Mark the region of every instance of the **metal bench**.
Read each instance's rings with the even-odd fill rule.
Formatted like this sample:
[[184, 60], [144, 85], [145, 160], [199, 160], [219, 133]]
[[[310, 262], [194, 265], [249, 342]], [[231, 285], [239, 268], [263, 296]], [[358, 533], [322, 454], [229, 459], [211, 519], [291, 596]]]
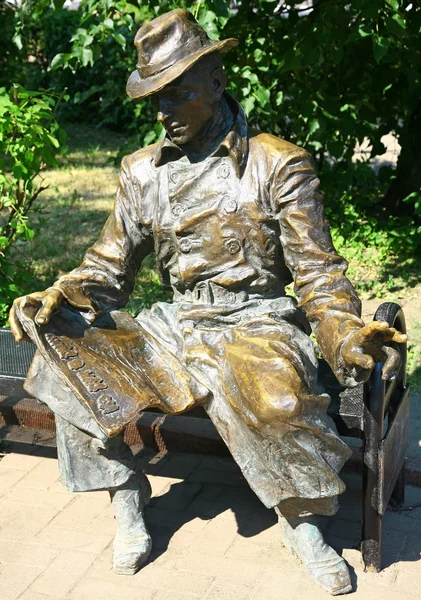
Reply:
[[[320, 375], [326, 389], [332, 399], [329, 409], [329, 414], [334, 420], [341, 435], [360, 438], [363, 444], [363, 512], [361, 552], [367, 570], [381, 571], [381, 538], [382, 518], [390, 502], [396, 505], [403, 503], [404, 499], [405, 457], [408, 446], [409, 422], [409, 389], [406, 385], [406, 346], [396, 345], [401, 354], [402, 360], [396, 379], [386, 383], [381, 378], [381, 364], [376, 365], [371, 378], [367, 383], [351, 389], [346, 389], [341, 386], [324, 360], [320, 360]], [[0, 328], [0, 396], [24, 397], [29, 395], [23, 390], [23, 384], [35, 350], [33, 346], [25, 342], [20, 345], [15, 343], [10, 330]], [[374, 320], [386, 321], [402, 332], [406, 333], [405, 321], [402, 309], [397, 304], [388, 302], [381, 305], [374, 316]]]

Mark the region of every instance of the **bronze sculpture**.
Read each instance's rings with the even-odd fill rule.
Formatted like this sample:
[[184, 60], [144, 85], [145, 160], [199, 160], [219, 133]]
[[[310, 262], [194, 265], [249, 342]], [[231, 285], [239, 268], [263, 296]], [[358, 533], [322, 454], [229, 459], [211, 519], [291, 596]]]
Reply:
[[[148, 559], [152, 544], [143, 519], [143, 509], [150, 497], [150, 486], [122, 441], [121, 428], [143, 408], [156, 405], [165, 412], [178, 413], [200, 404], [205, 408], [254, 491], [266, 506], [277, 510], [284, 542], [300, 555], [309, 575], [333, 595], [351, 592], [348, 569], [342, 558], [324, 542], [315, 515], [333, 515], [338, 510], [337, 495], [345, 490], [338, 474], [350, 451], [337, 435], [332, 421], [325, 415], [330, 400], [317, 379], [317, 359], [309, 335], [311, 322], [323, 354], [342, 383], [351, 386], [368, 378], [375, 362], [384, 362], [383, 377], [391, 377], [399, 361], [398, 353], [384, 344], [388, 341], [404, 342], [407, 338], [382, 322], [365, 325], [360, 318], [360, 303], [345, 273], [348, 264], [333, 250], [310, 154], [292, 144], [248, 127], [241, 106], [225, 92], [226, 81], [220, 54], [236, 45], [235, 39], [212, 42], [187, 10], [176, 9], [142, 27], [135, 37], [139, 61], [126, 86], [132, 99], [152, 95], [168, 137], [123, 159], [115, 207], [95, 245], [88, 250], [80, 267], [59, 279], [50, 289], [16, 300], [9, 319], [17, 341], [28, 335], [39, 347], [26, 383], [28, 391], [48, 404], [56, 413], [58, 447], [62, 477], [70, 490], [109, 489], [119, 525], [114, 547], [114, 570], [125, 575], [135, 573]], [[174, 290], [173, 303], [160, 302], [134, 319], [116, 310], [126, 305], [143, 258], [154, 250], [163, 282]], [[299, 304], [284, 292], [293, 277]]]

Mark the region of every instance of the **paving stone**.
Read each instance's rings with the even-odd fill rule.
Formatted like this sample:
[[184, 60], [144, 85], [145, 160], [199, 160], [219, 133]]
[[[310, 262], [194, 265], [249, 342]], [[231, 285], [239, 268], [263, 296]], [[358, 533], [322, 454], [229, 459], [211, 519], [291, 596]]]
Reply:
[[245, 526], [240, 533], [244, 537], [248, 538], [252, 538], [255, 543], [266, 544], [272, 544], [280, 536], [278, 524], [274, 524], [266, 528], [263, 524], [260, 526], [252, 521]]
[[108, 514], [108, 510], [106, 513], [102, 513], [91, 522], [85, 529], [86, 532], [95, 534], [100, 531], [104, 535], [109, 535], [114, 537], [116, 533], [117, 527], [117, 523], [114, 514]]
[[62, 510], [73, 501], [75, 500], [75, 496], [69, 493], [65, 494], [53, 492], [50, 489], [46, 490], [40, 490], [31, 488], [15, 487], [3, 498], [6, 500], [15, 503], [20, 503], [32, 505], [49, 506]]
[[290, 600], [301, 584], [303, 574], [298, 571], [291, 571], [289, 568], [287, 576], [284, 570], [279, 567], [269, 566], [263, 570], [258, 580], [252, 589], [249, 597], [250, 599], [279, 600], [283, 598]]
[[200, 551], [187, 553], [176, 561], [174, 565], [174, 569], [179, 569], [184, 568], [194, 572], [207, 574], [214, 577], [216, 583], [223, 581], [230, 585], [237, 583], [248, 587], [249, 588], [254, 585], [259, 578], [266, 567], [246, 559], [235, 559], [224, 556], [220, 556], [210, 555]]
[[413, 518], [405, 513], [402, 513], [387, 511], [383, 518], [383, 525], [385, 529], [392, 529], [411, 534], [412, 533], [418, 533], [421, 537], [421, 520], [419, 519]]
[[397, 573], [394, 588], [396, 592], [406, 593], [409, 596], [416, 596], [417, 598], [421, 598], [421, 575], [420, 570], [418, 565], [418, 568], [411, 571], [409, 576], [408, 572], [402, 571]]
[[65, 550], [63, 550], [51, 563], [38, 579], [36, 579], [29, 589], [37, 593], [43, 593], [47, 590], [51, 590], [54, 594], [60, 598], [65, 598], [66, 596], [79, 581], [86, 572], [95, 559], [94, 555], [88, 553]]
[[171, 455], [159, 471], [159, 477], [167, 477], [173, 479], [179, 479], [184, 480], [196, 469], [201, 462], [200, 456], [192, 455], [179, 455], [181, 454], [171, 457]]
[[170, 543], [170, 547], [176, 544], [180, 547], [184, 543], [188, 543], [191, 552], [199, 551], [208, 554], [219, 556], [223, 556], [232, 544], [237, 535], [237, 528], [211, 521], [203, 531], [195, 533], [185, 532], [182, 530], [175, 533], [171, 539]]
[[95, 517], [102, 513], [105, 508], [110, 504], [109, 494], [105, 492], [92, 492], [88, 494], [82, 494], [78, 497], [62, 511], [56, 517], [52, 522], [51, 526], [58, 529], [71, 529], [75, 531], [85, 531], [87, 526], [91, 524]]
[[200, 464], [202, 469], [208, 470], [223, 471], [232, 472], [237, 474], [241, 474], [240, 468], [237, 464], [232, 458], [228, 457], [204, 456], [201, 460]]
[[152, 490], [152, 497], [160, 495], [167, 492], [173, 484], [179, 484], [185, 482], [181, 479], [171, 478], [167, 477], [163, 477], [159, 476], [150, 477], [149, 480], [151, 484]]
[[[227, 582], [219, 578], [212, 585], [203, 597], [203, 600], [247, 600], [250, 596], [251, 592], [250, 587], [243, 586], [240, 579], [236, 584], [232, 582]], [[261, 597], [265, 599], [265, 596]]]
[[16, 483], [25, 477], [26, 472], [18, 470], [5, 468], [0, 468], [0, 498], [9, 492]]
[[356, 526], [356, 522], [346, 519], [342, 519], [335, 516], [328, 520], [328, 522], [324, 530], [324, 535], [328, 541], [332, 538], [343, 539], [349, 546], [349, 543], [356, 545], [360, 543], [361, 539], [361, 530], [359, 526]]
[[54, 483], [58, 481], [59, 477], [58, 464], [57, 460], [44, 458], [28, 473], [19, 481], [18, 486], [20, 487], [42, 489], [47, 489]]
[[[48, 490], [53, 492], [56, 493], [68, 494], [70, 493], [65, 486], [61, 483], [60, 479], [59, 479], [55, 481], [48, 487]], [[78, 496], [82, 494], [80, 494], [72, 493], [73, 496]]]
[[[155, 506], [147, 510], [146, 519], [153, 533], [154, 547], [150, 563], [133, 577], [118, 576], [112, 570], [112, 541], [116, 527], [107, 493], [67, 494], [58, 481], [57, 460], [43, 458], [29, 471], [0, 466], [0, 483], [5, 482], [0, 503], [0, 521], [3, 525], [0, 548], [0, 596], [1, 600], [121, 600], [278, 600], [328, 600], [326, 592], [308, 579], [301, 562], [282, 546], [274, 513], [264, 508], [248, 486], [228, 485], [224, 477], [230, 474], [229, 461], [222, 460], [219, 473], [211, 468], [214, 460], [201, 457], [183, 461], [177, 456], [171, 468], [171, 459], [164, 460], [150, 480], [158, 496]], [[421, 560], [421, 521], [417, 511], [388, 512], [384, 518], [383, 537], [383, 561], [386, 568], [380, 574], [364, 573], [360, 553], [353, 541], [360, 536], [360, 510], [358, 506], [362, 478], [347, 476], [348, 491], [341, 499], [342, 510], [328, 525], [328, 540], [339, 548], [352, 569], [357, 588], [352, 598], [364, 600], [421, 600], [420, 570]], [[187, 485], [174, 475], [179, 460], [178, 474], [185, 473], [198, 461], [217, 479], [216, 473], [222, 481], [205, 483], [191, 479], [198, 468], [189, 476]], [[409, 489], [404, 507], [417, 504], [421, 491]]]
[[241, 472], [238, 473], [229, 471], [220, 471], [203, 468], [199, 465], [197, 469], [189, 476], [188, 481], [190, 482], [205, 483], [212, 483], [220, 485], [226, 485], [234, 487], [249, 487]]
[[[404, 507], [411, 507], [416, 506], [421, 504], [421, 488], [413, 486], [405, 486], [405, 498]], [[419, 453], [419, 448], [418, 451]]]
[[251, 507], [246, 504], [239, 504], [233, 507], [233, 503], [227, 498], [217, 501], [204, 500], [197, 497], [188, 508], [186, 512], [190, 514], [210, 518], [215, 518], [217, 517], [229, 520], [235, 519], [238, 523], [248, 521], [254, 517], [255, 512], [252, 507]]
[[28, 505], [9, 502], [3, 499], [0, 502], [0, 522], [2, 539], [19, 540], [27, 540], [31, 541], [58, 513], [58, 508]]
[[82, 579], [71, 591], [66, 597], [69, 600], [153, 600], [156, 596], [156, 589], [146, 589], [142, 587], [137, 588], [126, 585], [124, 581], [129, 578], [123, 576], [119, 576], [119, 582], [102, 581], [104, 580], [87, 576]]
[[5, 564], [0, 566], [0, 591], [2, 600], [17, 600], [42, 572], [42, 567], [25, 565], [24, 570], [20, 564]]
[[61, 549], [42, 544], [7, 540], [2, 536], [0, 547], [0, 564], [13, 564], [28, 565], [36, 567], [46, 568], [50, 563], [59, 553]]
[[421, 565], [419, 561], [420, 561], [421, 557], [421, 537], [417, 534], [408, 534], [406, 538], [402, 548], [400, 552], [400, 560], [405, 562], [404, 563], [405, 570], [412, 569], [413, 566], [418, 569]]
[[201, 531], [206, 527], [210, 520], [204, 518], [196, 517], [190, 518], [183, 523], [182, 528], [184, 531], [188, 531], [193, 533], [197, 533]]
[[145, 585], [147, 588], [155, 586], [160, 589], [167, 589], [170, 593], [175, 590], [180, 594], [184, 592], [191, 594], [204, 594], [215, 579], [212, 575], [200, 573], [194, 571], [182, 569], [177, 570], [164, 568], [153, 564], [150, 564], [136, 575], [141, 590]]
[[[402, 549], [407, 537], [408, 533], [400, 529], [399, 526], [395, 528], [390, 527], [387, 522], [386, 522], [382, 528], [382, 544], [392, 546], [398, 550]], [[401, 523], [399, 521], [395, 521], [395, 525], [399, 525]]]
[[273, 551], [272, 547], [265, 544], [260, 544], [254, 541], [253, 538], [245, 538], [240, 535], [237, 535], [233, 542], [226, 552], [226, 556], [230, 558], [241, 559], [245, 559], [256, 562], [257, 564], [266, 566], [272, 559]]
[[23, 470], [28, 472], [43, 460], [44, 460], [42, 456], [28, 454], [8, 453], [1, 459], [0, 464], [0, 469], [7, 468], [12, 469]]
[[41, 594], [36, 593], [32, 591], [27, 591], [29, 592], [24, 592], [24, 594], [20, 596], [18, 600], [61, 600], [63, 599], [59, 599], [59, 597], [51, 595]]
[[183, 481], [179, 483], [173, 483], [165, 493], [152, 498], [150, 505], [152, 507], [176, 511], [184, 511], [194, 500], [198, 495], [201, 490], [201, 484], [195, 483], [188, 483]]
[[170, 592], [167, 590], [159, 590], [153, 598], [153, 600], [201, 600], [204, 598], [202, 594], [191, 594], [184, 591], [180, 593], [178, 590], [173, 590]]
[[69, 529], [58, 529], [49, 524], [39, 532], [35, 539], [36, 542], [48, 545], [65, 550], [72, 550], [96, 554], [100, 553], [110, 544], [115, 534], [109, 535], [104, 534], [100, 530], [96, 533], [85, 531], [77, 531]]

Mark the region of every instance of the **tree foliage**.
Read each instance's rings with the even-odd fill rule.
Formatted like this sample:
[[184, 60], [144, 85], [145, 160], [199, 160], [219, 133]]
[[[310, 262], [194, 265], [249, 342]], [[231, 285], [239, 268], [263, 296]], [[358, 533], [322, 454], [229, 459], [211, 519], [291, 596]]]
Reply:
[[[238, 37], [239, 46], [224, 55], [230, 90], [245, 108], [250, 124], [308, 148], [317, 162], [327, 200], [327, 211], [337, 237], [364, 247], [381, 242], [389, 254], [417, 255], [421, 244], [421, 55], [421, 5], [409, 0], [314, 0], [310, 3], [296, 0], [82, 0], [78, 11], [63, 10], [63, 0], [23, 0], [21, 9], [0, 10], [0, 19], [7, 37], [0, 41], [8, 58], [0, 63], [0, 76], [11, 83], [17, 75], [34, 86], [68, 88], [71, 99], [64, 111], [67, 119], [83, 119], [125, 131], [128, 139], [124, 152], [152, 142], [162, 134], [149, 101], [134, 102], [125, 95], [125, 84], [136, 63], [136, 53], [133, 43], [135, 32], [143, 23], [175, 7], [183, 7], [192, 11], [211, 38]], [[376, 174], [365, 164], [355, 164], [352, 160], [355, 146], [366, 140], [371, 146], [371, 158], [381, 156], [385, 150], [381, 137], [391, 132], [395, 134], [402, 148], [396, 169], [384, 165]]]
[[47, 188], [40, 175], [45, 168], [56, 166], [55, 151], [63, 140], [65, 135], [55, 119], [54, 110], [58, 96], [47, 91], [40, 92], [28, 91], [14, 84], [10, 90], [0, 88], [0, 279], [2, 296], [0, 300], [0, 319], [4, 318], [8, 306], [18, 291], [17, 278], [14, 265], [7, 261], [7, 254], [13, 244], [23, 239], [32, 239], [34, 233], [29, 223], [28, 216], [38, 196]]
[[62, 78], [72, 91], [75, 112], [83, 106], [104, 124], [125, 128], [144, 143], [150, 143], [160, 132], [153, 124], [153, 115], [147, 102], [133, 103], [124, 94], [125, 81], [137, 61], [132, 41], [135, 31], [144, 22], [175, 7], [189, 8], [212, 38], [235, 36], [240, 39], [240, 46], [225, 56], [231, 91], [243, 103], [251, 123], [310, 149], [322, 168], [327, 152], [334, 160], [349, 163], [356, 144], [368, 140], [372, 147], [371, 157], [383, 154], [382, 136], [394, 131], [402, 147], [396, 172], [384, 172], [383, 177], [388, 177], [385, 200], [388, 212], [398, 215], [420, 212], [421, 160], [421, 46], [418, 41], [421, 24], [421, 8], [418, 3], [404, 0], [352, 0], [346, 3], [335, 0], [315, 0], [309, 10], [299, 1], [250, 0], [243, 2], [228, 0], [177, 1], [167, 0], [83, 0], [77, 12], [63, 11], [61, 0], [26, 0], [16, 15], [15, 43], [35, 57], [49, 83], [59, 83]]

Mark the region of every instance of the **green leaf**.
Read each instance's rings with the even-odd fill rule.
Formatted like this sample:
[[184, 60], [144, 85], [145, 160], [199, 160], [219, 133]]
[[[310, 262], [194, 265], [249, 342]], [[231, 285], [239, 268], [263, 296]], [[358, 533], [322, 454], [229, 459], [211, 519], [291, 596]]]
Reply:
[[116, 42], [123, 48], [127, 47], [126, 46], [126, 38], [120, 33], [116, 33], [118, 34], [113, 34], [113, 37]]
[[106, 18], [103, 22], [104, 26], [109, 29], [113, 29], [114, 27], [114, 21], [110, 18]]
[[406, 27], [406, 21], [399, 14], [395, 14], [391, 17], [386, 17], [385, 22], [387, 29], [393, 34], [400, 36], [404, 34]]
[[384, 37], [382, 37], [377, 34], [373, 37], [373, 52], [376, 61], [378, 65], [386, 55], [388, 51], [390, 44], [390, 40]]
[[248, 80], [253, 84], [259, 83], [258, 82], [259, 80], [257, 75], [254, 73], [248, 68], [246, 68], [241, 74], [242, 77]]
[[91, 48], [83, 48], [82, 51], [81, 55], [82, 63], [83, 66], [87, 66], [89, 63], [93, 66], [93, 53]]
[[253, 110], [255, 105], [255, 96], [249, 96], [243, 101], [243, 105], [244, 111], [247, 117], [248, 117]]
[[63, 53], [58, 53], [60, 54], [55, 55], [51, 62], [50, 68], [53, 70], [63, 65], [66, 61], [66, 56], [69, 57], [68, 53], [67, 55]]
[[254, 94], [258, 101], [261, 106], [265, 106], [270, 100], [270, 90], [260, 85], [255, 88]]
[[358, 28], [358, 33], [360, 37], [364, 38], [372, 35], [372, 31], [367, 25], [363, 25]]
[[320, 128], [320, 124], [318, 120], [319, 119], [312, 119], [309, 121], [309, 125], [308, 136], [309, 137], [316, 131]]
[[49, 134], [47, 134], [47, 136], [52, 145], [56, 148], [59, 148], [60, 145], [58, 140], [56, 138]]
[[22, 39], [21, 35], [18, 33], [17, 32], [13, 38], [13, 41], [19, 50], [22, 50], [23, 46]]
[[276, 98], [275, 102], [277, 106], [281, 105], [283, 101], [284, 97], [284, 93], [281, 91], [279, 91], [276, 96]]
[[400, 3], [399, 0], [386, 0], [386, 2], [393, 10], [397, 11], [399, 8]]

